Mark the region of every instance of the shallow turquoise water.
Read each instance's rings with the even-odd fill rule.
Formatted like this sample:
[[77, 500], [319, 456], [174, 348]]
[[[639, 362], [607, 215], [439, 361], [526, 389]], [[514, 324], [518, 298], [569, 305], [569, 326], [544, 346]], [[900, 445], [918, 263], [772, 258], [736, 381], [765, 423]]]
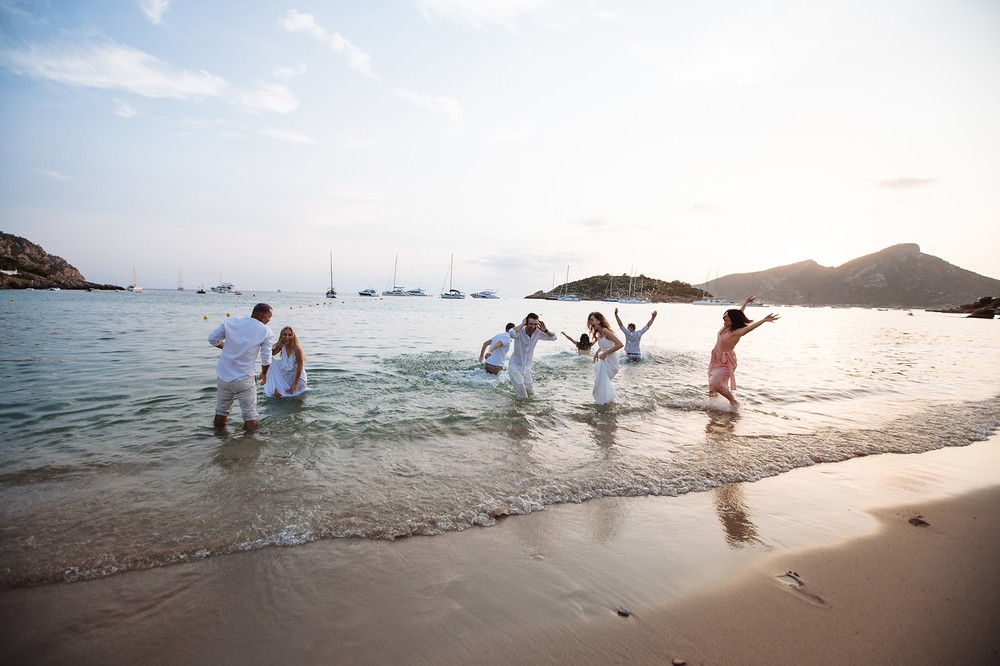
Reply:
[[[488, 377], [476, 362], [481, 343], [533, 309], [553, 329], [578, 338], [593, 308], [613, 319], [613, 304], [515, 300], [325, 299], [319, 294], [262, 293], [239, 296], [166, 291], [111, 293], [7, 291], [0, 305], [7, 348], [0, 366], [0, 514], [0, 587], [79, 579], [274, 545], [290, 546], [332, 537], [392, 538], [490, 525], [495, 517], [599, 497], [707, 491], [731, 481], [751, 481], [806, 465], [886, 452], [916, 452], [982, 440], [1000, 426], [1000, 380], [982, 371], [1000, 361], [1000, 324], [935, 313], [849, 309], [780, 308], [781, 320], [752, 332], [738, 347], [740, 413], [731, 414], [705, 395], [707, 359], [724, 311], [720, 308], [676, 304], [620, 305], [623, 320], [643, 325], [654, 308], [660, 315], [643, 341], [644, 362], [625, 365], [615, 381], [619, 402], [609, 410], [591, 404], [592, 366], [565, 341], [538, 344], [535, 359], [536, 399], [515, 404], [505, 373]], [[305, 347], [311, 390], [303, 400], [260, 400], [261, 427], [252, 434], [213, 431], [216, 350], [207, 344], [207, 334], [228, 314], [246, 317], [258, 299], [274, 305], [273, 331], [292, 324]], [[751, 317], [770, 310], [751, 308]]]

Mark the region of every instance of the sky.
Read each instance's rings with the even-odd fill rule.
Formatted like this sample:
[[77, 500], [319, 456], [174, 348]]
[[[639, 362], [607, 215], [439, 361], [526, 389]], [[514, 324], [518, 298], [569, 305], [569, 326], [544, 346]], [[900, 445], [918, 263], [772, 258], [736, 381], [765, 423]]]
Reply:
[[770, 0], [240, 0], [0, 0], [0, 231], [21, 235], [77, 267], [89, 281], [125, 285], [135, 278], [145, 288], [207, 287], [225, 279], [245, 290], [324, 291], [330, 282], [330, 252], [338, 292], [388, 287], [395, 269], [397, 285], [442, 291], [454, 256], [453, 287], [468, 292], [491, 288], [512, 299], [591, 275], [634, 273], [695, 284], [723, 275], [758, 271], [810, 259], [831, 267], [901, 242], [983, 275], [1000, 276], [1000, 3], [990, 0]]

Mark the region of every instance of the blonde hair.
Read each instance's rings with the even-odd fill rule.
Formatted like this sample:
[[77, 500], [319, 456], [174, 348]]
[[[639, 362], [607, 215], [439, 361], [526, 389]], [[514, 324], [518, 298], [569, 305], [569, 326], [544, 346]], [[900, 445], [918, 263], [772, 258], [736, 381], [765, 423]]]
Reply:
[[[276, 354], [280, 351], [287, 357], [289, 353], [293, 354], [300, 368], [304, 366], [305, 356], [294, 330], [291, 326], [284, 326], [281, 330], [278, 336], [278, 340], [272, 348], [272, 354]], [[285, 349], [286, 346], [283, 341], [283, 335], [286, 330], [291, 333], [291, 340], [287, 346], [290, 349]]]

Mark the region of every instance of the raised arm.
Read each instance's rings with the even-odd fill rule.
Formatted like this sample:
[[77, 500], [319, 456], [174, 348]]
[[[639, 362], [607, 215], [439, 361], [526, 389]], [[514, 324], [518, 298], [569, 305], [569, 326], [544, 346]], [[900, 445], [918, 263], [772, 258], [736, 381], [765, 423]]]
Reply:
[[622, 320], [620, 318], [618, 309], [617, 306], [614, 310], [614, 313], [616, 321], [619, 327], [623, 329], [624, 327]]
[[745, 300], [740, 308], [739, 308], [741, 312], [744, 311], [747, 306], [755, 300], [755, 296], [751, 295], [750, 294]]
[[777, 321], [780, 316], [772, 313], [752, 323], [745, 327], [736, 330], [732, 333], [737, 337], [740, 338], [747, 334], [761, 325], [766, 322], [770, 322]]
[[657, 311], [653, 311], [651, 317], [646, 326], [646, 328], [648, 328], [652, 326], [657, 315]]
[[573, 339], [573, 338], [569, 336], [563, 331], [561, 334], [574, 345], [577, 345], [577, 341]]

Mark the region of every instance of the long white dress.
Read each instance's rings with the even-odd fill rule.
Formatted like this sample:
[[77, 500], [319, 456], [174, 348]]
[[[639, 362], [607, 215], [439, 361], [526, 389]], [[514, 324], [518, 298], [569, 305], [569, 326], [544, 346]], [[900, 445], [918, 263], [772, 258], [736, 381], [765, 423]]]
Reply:
[[[594, 399], [597, 404], [605, 404], [616, 400], [616, 394], [611, 381], [616, 375], [620, 368], [620, 360], [616, 351], [602, 360], [598, 360], [594, 363], [595, 379], [593, 394]], [[611, 340], [601, 337], [598, 341], [598, 345], [601, 351], [606, 352], [615, 346]]]
[[297, 363], [294, 354], [290, 355], [281, 350], [281, 358], [273, 359], [270, 365], [263, 391], [266, 397], [276, 397], [276, 391], [280, 392], [281, 397], [293, 397], [301, 395], [308, 390], [306, 370], [303, 368], [298, 384], [293, 388], [292, 383], [295, 379]]

